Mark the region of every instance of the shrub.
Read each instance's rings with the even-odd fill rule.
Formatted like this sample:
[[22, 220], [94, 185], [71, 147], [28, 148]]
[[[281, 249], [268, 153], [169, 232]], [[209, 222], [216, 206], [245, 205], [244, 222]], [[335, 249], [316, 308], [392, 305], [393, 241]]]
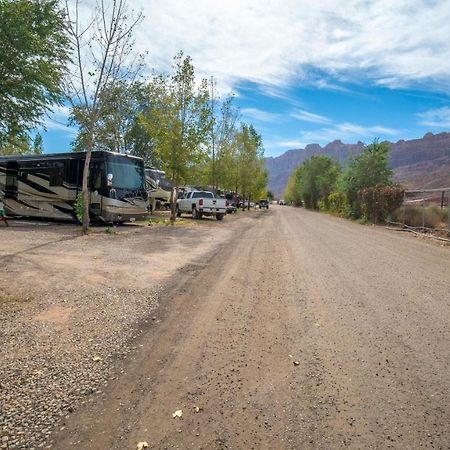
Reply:
[[334, 192], [328, 195], [328, 206], [330, 211], [337, 213], [340, 215], [347, 215], [348, 210], [349, 206], [346, 195], [340, 192]]
[[80, 224], [83, 220], [84, 210], [84, 206], [83, 193], [79, 192], [76, 198], [74, 205], [75, 215]]
[[388, 186], [379, 184], [378, 186], [361, 189], [358, 193], [357, 199], [360, 206], [362, 215], [368, 220], [377, 223], [381, 221], [385, 221], [388, 215], [400, 207], [403, 203], [404, 191], [400, 186]]

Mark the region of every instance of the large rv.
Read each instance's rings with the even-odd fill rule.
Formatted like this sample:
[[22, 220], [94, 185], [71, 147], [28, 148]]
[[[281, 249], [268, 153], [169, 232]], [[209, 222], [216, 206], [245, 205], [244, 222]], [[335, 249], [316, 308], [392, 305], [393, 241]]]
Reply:
[[[77, 197], [81, 190], [83, 169], [86, 155], [83, 151], [68, 153], [40, 155], [12, 156], [0, 157], [0, 198], [4, 202], [5, 215], [66, 220], [76, 220], [74, 205]], [[89, 180], [90, 216], [92, 221], [109, 222], [121, 222], [139, 220], [147, 216], [148, 201], [143, 160], [137, 157], [104, 151], [94, 151], [91, 158]]]
[[145, 170], [147, 190], [148, 191], [149, 199], [150, 206], [152, 211], [155, 211], [157, 201], [164, 203], [170, 202], [172, 186], [170, 182], [166, 177], [165, 171], [150, 167], [146, 167]]

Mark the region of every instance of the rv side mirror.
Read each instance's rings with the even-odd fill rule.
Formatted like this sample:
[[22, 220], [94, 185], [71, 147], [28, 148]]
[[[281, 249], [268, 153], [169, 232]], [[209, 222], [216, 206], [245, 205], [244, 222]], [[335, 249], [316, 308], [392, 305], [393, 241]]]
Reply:
[[107, 176], [107, 183], [108, 187], [111, 187], [112, 185], [113, 175], [112, 173], [108, 173]]

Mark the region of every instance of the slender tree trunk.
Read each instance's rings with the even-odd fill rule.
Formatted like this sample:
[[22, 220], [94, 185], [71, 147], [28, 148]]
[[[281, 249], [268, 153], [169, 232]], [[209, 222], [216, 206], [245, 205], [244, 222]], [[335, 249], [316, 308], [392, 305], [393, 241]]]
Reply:
[[171, 196], [170, 200], [171, 206], [171, 215], [170, 219], [171, 225], [174, 225], [176, 221], [177, 213], [177, 201], [178, 183], [173, 183], [172, 186]]
[[90, 203], [88, 187], [89, 171], [90, 164], [92, 151], [92, 148], [88, 148], [86, 152], [86, 156], [84, 164], [82, 183], [83, 210], [83, 214], [82, 227], [83, 234], [87, 234], [89, 229], [89, 215]]

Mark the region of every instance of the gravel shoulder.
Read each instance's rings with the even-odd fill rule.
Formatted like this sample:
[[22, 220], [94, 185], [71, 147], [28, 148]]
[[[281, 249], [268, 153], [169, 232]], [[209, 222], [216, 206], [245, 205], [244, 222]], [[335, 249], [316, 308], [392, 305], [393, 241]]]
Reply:
[[81, 237], [78, 226], [22, 222], [12, 223], [12, 227], [0, 229], [0, 403], [0, 449], [49, 448], [54, 431], [62, 428], [72, 412], [81, 406], [91, 404], [96, 397], [102, 398], [108, 390], [109, 384], [123, 372], [122, 366], [136, 350], [135, 340], [144, 332], [145, 328], [160, 321], [157, 311], [159, 297], [171, 282], [171, 277], [185, 267], [206, 256], [227, 240], [235, 227], [249, 219], [243, 214], [227, 218], [221, 223], [211, 220], [194, 221], [186, 220], [178, 226], [125, 226], [117, 228], [114, 234], [106, 234], [104, 228], [94, 228], [91, 235]]
[[[105, 396], [83, 406], [70, 417], [64, 430], [56, 434], [53, 448], [110, 449], [134, 449], [139, 441], [147, 441], [150, 448], [256, 449], [415, 448], [449, 449], [450, 337], [450, 254], [449, 249], [382, 229], [362, 226], [332, 217], [293, 208], [272, 207], [239, 227], [210, 254], [184, 270], [173, 287], [160, 297], [157, 313], [161, 321], [150, 326], [135, 341], [137, 348], [131, 359], [122, 365], [123, 373], [109, 385]], [[177, 410], [182, 410], [182, 417], [171, 416]]]

